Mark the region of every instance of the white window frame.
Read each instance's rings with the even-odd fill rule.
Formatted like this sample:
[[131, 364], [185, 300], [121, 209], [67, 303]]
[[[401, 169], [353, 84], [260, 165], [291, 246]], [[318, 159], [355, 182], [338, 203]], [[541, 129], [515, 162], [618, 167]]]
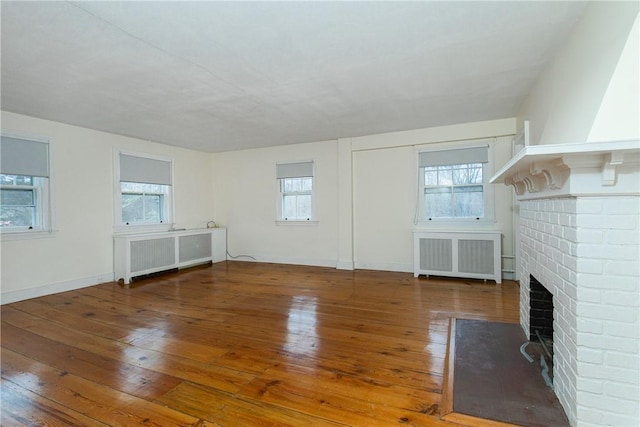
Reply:
[[[174, 163], [173, 159], [169, 157], [138, 152], [121, 150], [114, 150], [114, 233], [146, 232], [167, 231], [173, 228], [174, 222]], [[164, 217], [160, 223], [154, 222], [148, 222], [126, 223], [122, 218], [122, 194], [120, 166], [120, 155], [134, 156], [147, 159], [164, 161], [170, 163], [171, 173], [171, 183], [169, 186], [169, 191], [165, 194], [163, 207]]]
[[[48, 154], [48, 177], [34, 177], [34, 185], [2, 186], [2, 188], [30, 189], [35, 192], [36, 213], [37, 219], [37, 225], [29, 227], [12, 227], [10, 228], [0, 227], [0, 236], [2, 240], [18, 240], [53, 237], [55, 232], [54, 228], [55, 222], [55, 213], [52, 193], [54, 172], [52, 159], [53, 155], [53, 140], [47, 137], [21, 134], [17, 133], [2, 131], [0, 134], [4, 137], [19, 139], [47, 144]], [[4, 175], [15, 175], [17, 174], [8, 173]]]
[[[282, 183], [284, 179], [291, 179], [289, 178], [278, 178], [276, 173], [276, 225], [314, 225], [319, 223], [316, 214], [317, 196], [316, 164], [315, 160], [303, 160], [305, 161], [277, 162], [276, 168], [277, 170], [277, 165], [283, 165], [303, 163], [312, 163], [313, 172], [311, 177], [312, 181], [312, 188], [311, 192], [301, 192], [297, 194], [311, 194], [311, 216], [307, 219], [298, 218], [290, 219], [284, 217], [283, 213], [284, 195], [289, 194], [282, 191], [283, 187]], [[297, 177], [290, 177], [293, 178], [304, 178], [301, 176]]]
[[[494, 139], [485, 139], [473, 141], [465, 141], [454, 143], [444, 143], [432, 144], [416, 147], [416, 162], [418, 174], [417, 204], [416, 213], [416, 225], [421, 226], [436, 226], [440, 228], [449, 226], [453, 228], [458, 227], [470, 227], [476, 224], [486, 225], [495, 223], [495, 205], [494, 186], [488, 182], [494, 171]], [[425, 153], [441, 151], [470, 149], [479, 147], [487, 147], [488, 151], [488, 159], [487, 163], [483, 163], [483, 216], [479, 218], [467, 217], [441, 217], [428, 219], [425, 214], [424, 191], [425, 187], [424, 176], [424, 168], [419, 165], [419, 157], [421, 153]]]

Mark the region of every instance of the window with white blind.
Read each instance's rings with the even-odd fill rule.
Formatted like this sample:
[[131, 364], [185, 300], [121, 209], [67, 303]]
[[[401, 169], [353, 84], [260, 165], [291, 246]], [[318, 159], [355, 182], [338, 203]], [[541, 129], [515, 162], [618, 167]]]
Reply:
[[2, 134], [0, 142], [0, 230], [3, 234], [8, 233], [18, 233], [51, 232], [52, 226], [51, 216], [50, 189], [49, 141], [9, 136]]
[[277, 218], [278, 222], [311, 222], [315, 221], [315, 191], [314, 180], [315, 170], [313, 161], [306, 162], [286, 163], [280, 163], [276, 165], [276, 175], [278, 187], [277, 210]]
[[488, 144], [477, 146], [418, 152], [419, 168], [419, 215], [418, 222], [425, 223], [432, 221], [482, 221], [493, 220], [493, 193], [492, 188], [488, 181], [490, 176], [490, 148]]
[[116, 226], [127, 228], [134, 226], [142, 226], [146, 228], [157, 226], [164, 228], [171, 224], [172, 218], [172, 159], [138, 154], [119, 152], [117, 156], [116, 210]]

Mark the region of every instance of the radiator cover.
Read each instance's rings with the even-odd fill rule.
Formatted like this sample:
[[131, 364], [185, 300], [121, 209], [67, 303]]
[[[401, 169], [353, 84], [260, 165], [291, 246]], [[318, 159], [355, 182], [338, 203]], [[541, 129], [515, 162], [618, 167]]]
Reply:
[[210, 262], [217, 262], [226, 260], [226, 229], [222, 228], [140, 234], [123, 234], [114, 236], [114, 276], [116, 281], [122, 279], [127, 286], [133, 277]]
[[446, 231], [415, 231], [414, 236], [414, 276], [427, 275], [493, 280], [497, 283], [501, 283], [501, 232], [493, 232], [459, 231], [454, 232]]

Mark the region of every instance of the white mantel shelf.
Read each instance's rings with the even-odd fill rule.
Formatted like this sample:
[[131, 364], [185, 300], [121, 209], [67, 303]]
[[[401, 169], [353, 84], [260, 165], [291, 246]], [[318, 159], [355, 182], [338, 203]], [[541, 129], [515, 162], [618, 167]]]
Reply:
[[519, 199], [567, 196], [624, 194], [638, 194], [640, 190], [640, 140], [627, 141], [597, 142], [569, 144], [557, 144], [526, 146], [499, 170], [490, 180], [491, 184], [502, 183], [513, 187]]

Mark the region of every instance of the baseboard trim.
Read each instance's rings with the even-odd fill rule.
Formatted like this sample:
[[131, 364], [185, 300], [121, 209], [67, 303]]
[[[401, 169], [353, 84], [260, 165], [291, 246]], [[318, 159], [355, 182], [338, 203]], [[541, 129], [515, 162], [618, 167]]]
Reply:
[[[405, 272], [411, 273], [414, 270], [412, 264], [380, 263], [367, 263], [337, 262], [334, 260], [310, 259], [303, 259], [287, 257], [256, 256], [254, 259], [239, 257], [238, 261], [242, 261], [313, 266], [324, 267], [332, 267], [337, 269], [346, 270], [362, 269], [386, 271]], [[113, 281], [115, 276], [114, 272], [110, 272], [94, 276], [55, 283], [22, 290], [3, 292], [0, 295], [0, 305], [48, 295], [82, 288]]]
[[110, 272], [94, 276], [55, 283], [16, 291], [2, 292], [0, 295], [0, 305], [48, 295], [87, 287], [102, 283], [114, 281], [114, 273]]
[[337, 266], [336, 264], [336, 269], [343, 270], [353, 270], [355, 269], [353, 261], [338, 261]]
[[331, 267], [343, 270], [351, 270], [360, 269], [386, 271], [401, 272], [405, 272], [409, 273], [413, 272], [413, 264], [387, 263], [368, 263], [336, 262], [336, 260], [308, 259], [304, 258], [305, 259], [287, 257], [259, 256], [253, 256], [253, 259], [240, 257], [232, 260], [256, 262], [313, 266], [324, 267]]
[[253, 255], [252, 259], [247, 257], [239, 256], [227, 260], [254, 262], [265, 263], [284, 264], [299, 265], [336, 268], [336, 260], [309, 259], [303, 258], [281, 257], [265, 256]]
[[363, 263], [355, 262], [355, 268], [358, 269], [386, 271], [413, 273], [413, 264], [389, 263]]

